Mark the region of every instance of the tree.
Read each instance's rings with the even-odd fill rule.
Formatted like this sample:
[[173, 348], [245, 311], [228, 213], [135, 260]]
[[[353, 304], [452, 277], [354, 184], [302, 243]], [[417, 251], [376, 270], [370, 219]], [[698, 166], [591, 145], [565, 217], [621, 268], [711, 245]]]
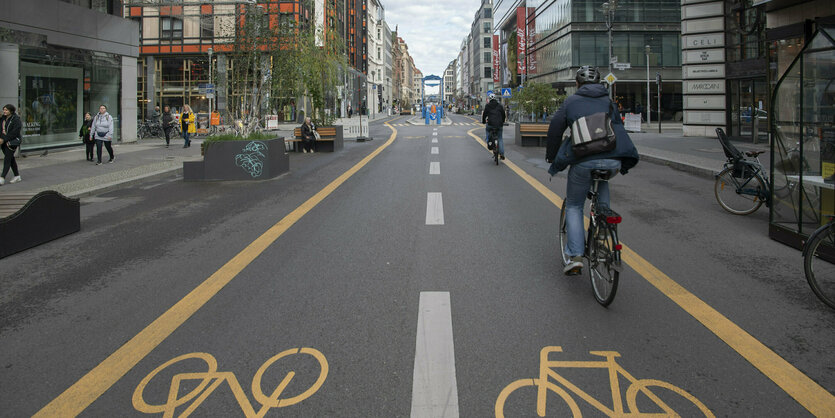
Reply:
[[515, 105], [517, 109], [521, 109], [525, 115], [537, 114], [538, 116], [542, 112], [551, 113], [557, 110], [559, 106], [566, 97], [563, 95], [559, 95], [555, 89], [549, 84], [531, 82], [526, 85], [511, 98], [511, 104]]

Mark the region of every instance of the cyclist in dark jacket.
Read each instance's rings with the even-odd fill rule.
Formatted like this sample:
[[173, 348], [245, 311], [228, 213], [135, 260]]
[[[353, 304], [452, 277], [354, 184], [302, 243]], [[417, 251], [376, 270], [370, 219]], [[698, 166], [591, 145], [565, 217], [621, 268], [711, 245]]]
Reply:
[[503, 161], [505, 159], [503, 143], [503, 127], [506, 117], [505, 109], [503, 107], [496, 99], [495, 94], [491, 93], [488, 95], [489, 101], [484, 110], [482, 117], [482, 123], [486, 123], [486, 129], [488, 145], [491, 131], [497, 136], [500, 157]]
[[[600, 82], [600, 73], [596, 67], [582, 66], [576, 76], [577, 92], [568, 98], [553, 117], [548, 130], [547, 139], [546, 161], [551, 162], [549, 172], [552, 176], [570, 166], [568, 174], [565, 204], [567, 245], [565, 252], [571, 261], [565, 266], [564, 273], [571, 275], [580, 274], [583, 266], [582, 255], [584, 251], [583, 208], [587, 194], [591, 186], [591, 172], [596, 169], [609, 170], [614, 174], [619, 171], [623, 174], [636, 165], [639, 159], [637, 150], [626, 132], [619, 114], [608, 96], [608, 91]], [[616, 146], [614, 150], [586, 156], [581, 158], [574, 155], [571, 140], [563, 140], [563, 135], [577, 119], [601, 112], [609, 112], [613, 122], [612, 126], [616, 139]], [[608, 207], [610, 202], [608, 182], [602, 182], [598, 190], [600, 207]]]

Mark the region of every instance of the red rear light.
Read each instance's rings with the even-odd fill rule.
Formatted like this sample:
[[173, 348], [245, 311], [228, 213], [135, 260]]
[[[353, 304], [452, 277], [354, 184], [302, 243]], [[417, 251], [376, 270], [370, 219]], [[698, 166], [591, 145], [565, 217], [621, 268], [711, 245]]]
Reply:
[[618, 224], [622, 222], [622, 217], [620, 216], [607, 216], [606, 219], [606, 223], [613, 224]]
[[616, 251], [620, 251], [622, 250], [622, 246], [621, 244], [617, 244], [614, 248]]

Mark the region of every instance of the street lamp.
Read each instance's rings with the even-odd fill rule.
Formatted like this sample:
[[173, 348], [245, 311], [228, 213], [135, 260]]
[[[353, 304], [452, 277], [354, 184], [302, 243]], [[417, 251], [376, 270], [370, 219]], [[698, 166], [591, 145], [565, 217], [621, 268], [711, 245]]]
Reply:
[[209, 80], [209, 84], [212, 88], [212, 92], [209, 98], [209, 111], [210, 125], [211, 123], [211, 118], [213, 107], [213, 102], [215, 94], [215, 90], [212, 81], [212, 60], [213, 50], [210, 46], [207, 51], [208, 53], [208, 58]]
[[648, 44], [645, 47], [647, 75], [647, 119], [648, 127], [651, 122], [651, 108], [650, 87], [650, 83], [649, 60], [649, 56], [651, 52], [651, 48]]
[[[617, 6], [617, 0], [610, 0], [602, 4], [602, 10], [605, 14], [606, 21], [606, 25], [608, 32], [608, 41], [609, 73], [612, 73], [612, 29], [614, 22], [614, 13]], [[610, 101], [613, 97], [613, 86], [610, 85], [609, 92]]]

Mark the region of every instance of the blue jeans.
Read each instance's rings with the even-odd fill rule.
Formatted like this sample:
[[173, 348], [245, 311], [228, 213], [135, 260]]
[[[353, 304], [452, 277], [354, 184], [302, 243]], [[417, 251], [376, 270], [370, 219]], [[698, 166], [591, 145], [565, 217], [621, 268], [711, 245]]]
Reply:
[[[495, 128], [497, 132], [499, 154], [504, 155], [503, 138], [503, 127], [499, 128]], [[489, 142], [489, 138], [490, 132], [491, 127], [487, 126], [489, 127], [486, 127], [486, 141]]]
[[[568, 172], [566, 198], [564, 203], [566, 216], [566, 228], [567, 242], [565, 252], [568, 257], [582, 256], [584, 252], [584, 231], [583, 212], [585, 201], [592, 185], [591, 174], [592, 170], [599, 169], [612, 171], [614, 175], [620, 168], [621, 164], [620, 160], [608, 159], [599, 159], [579, 163], [571, 166]], [[600, 182], [598, 190], [598, 204], [602, 207], [609, 207], [610, 199], [608, 182]]]
[[184, 140], [184, 145], [189, 147], [190, 143], [189, 133], [187, 129], [182, 132]]

